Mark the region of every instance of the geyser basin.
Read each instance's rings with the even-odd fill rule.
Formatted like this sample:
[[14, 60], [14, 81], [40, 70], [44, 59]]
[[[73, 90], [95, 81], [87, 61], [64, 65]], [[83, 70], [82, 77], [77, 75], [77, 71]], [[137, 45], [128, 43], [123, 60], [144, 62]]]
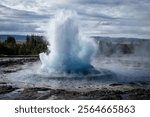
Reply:
[[85, 88], [90, 87], [91, 89], [94, 88], [94, 87], [104, 83], [114, 82], [114, 81], [116, 78], [115, 74], [110, 71], [102, 69], [101, 69], [99, 74], [94, 73], [88, 74], [71, 74], [65, 73], [67, 74], [52, 74], [40, 72], [37, 68], [39, 68], [41, 64], [39, 62], [35, 62], [37, 63], [29, 64], [23, 69], [14, 73], [6, 74], [4, 81], [12, 84], [16, 86], [21, 88], [37, 87], [49, 87], [53, 89], [70, 89], [74, 90], [82, 88], [81, 87]]
[[73, 73], [82, 74], [87, 74], [91, 73], [91, 70], [94, 73], [98, 73], [90, 63], [92, 58], [94, 55], [96, 50], [96, 46], [93, 40], [86, 38], [82, 35], [81, 34], [78, 24], [79, 24], [78, 20], [77, 13], [73, 11], [63, 10], [62, 11], [58, 11], [55, 16], [50, 22], [50, 24], [47, 31], [47, 40], [49, 44], [48, 48], [49, 50], [49, 54], [43, 53], [40, 54], [40, 58], [42, 65], [41, 67], [42, 71], [49, 73], [58, 74], [64, 73], [68, 73], [75, 74]]
[[21, 70], [14, 72], [6, 74], [0, 74], [1, 80], [3, 82], [7, 82], [13, 84], [18, 87], [27, 87], [25, 88], [34, 87], [50, 87], [56, 89], [60, 88], [61, 89], [66, 89], [71, 90], [69, 89], [76, 90], [80, 90], [81, 88], [82, 87], [86, 89], [95, 89], [101, 87], [102, 84], [107, 85], [114, 83], [132, 83], [139, 84], [139, 82], [141, 82], [150, 83], [150, 79], [149, 67], [148, 69], [144, 69], [145, 67], [141, 65], [141, 67], [130, 67], [135, 64], [133, 64], [133, 59], [129, 59], [130, 62], [130, 64], [128, 64], [129, 62], [125, 62], [126, 64], [121, 64], [121, 58], [116, 59], [109, 57], [108, 59], [104, 58], [100, 60], [93, 62], [92, 61], [92, 65], [101, 72], [98, 74], [93, 73], [85, 75], [81, 74], [51, 74], [39, 71], [40, 70], [36, 68], [40, 68], [41, 64], [40, 62], [36, 62], [32, 64], [23, 65]]

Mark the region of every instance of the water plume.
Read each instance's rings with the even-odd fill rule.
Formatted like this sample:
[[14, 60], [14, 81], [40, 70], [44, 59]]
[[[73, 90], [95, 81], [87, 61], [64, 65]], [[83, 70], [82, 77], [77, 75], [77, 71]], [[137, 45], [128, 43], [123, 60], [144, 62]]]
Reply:
[[47, 33], [47, 40], [49, 44], [48, 47], [49, 52], [48, 54], [44, 53], [40, 53], [40, 59], [42, 64], [41, 69], [49, 73], [80, 73], [87, 74], [95, 68], [90, 64], [90, 62], [94, 55], [96, 50], [96, 46], [93, 40], [91, 39], [86, 38], [82, 35], [80, 30], [79, 29], [79, 25], [78, 16], [76, 12], [75, 11], [65, 10], [60, 10], [62, 11], [58, 11], [55, 16], [50, 22], [48, 26]]

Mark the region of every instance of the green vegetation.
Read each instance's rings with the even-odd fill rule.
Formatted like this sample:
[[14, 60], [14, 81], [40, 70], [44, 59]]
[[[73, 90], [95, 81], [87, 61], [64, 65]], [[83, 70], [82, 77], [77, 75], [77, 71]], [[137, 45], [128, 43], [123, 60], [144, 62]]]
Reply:
[[44, 40], [43, 42], [43, 38], [42, 36], [38, 36], [33, 35], [29, 36], [26, 36], [26, 41], [18, 42], [16, 41], [15, 37], [11, 36], [8, 36], [6, 40], [2, 42], [0, 42], [0, 55], [36, 55], [42, 52], [46, 52], [47, 50], [47, 44]]

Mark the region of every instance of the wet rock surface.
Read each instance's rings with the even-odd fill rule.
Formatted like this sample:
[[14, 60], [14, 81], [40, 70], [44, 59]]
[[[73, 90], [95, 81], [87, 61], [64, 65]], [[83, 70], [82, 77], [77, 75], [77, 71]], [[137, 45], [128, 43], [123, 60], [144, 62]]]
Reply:
[[0, 59], [0, 67], [6, 67], [14, 65], [22, 65], [27, 62], [34, 62], [38, 60], [40, 58], [36, 57], [26, 57], [14, 58], [14, 59], [10, 57], [9, 59], [7, 56], [7, 59], [1, 58]]
[[[42, 87], [38, 87], [26, 88], [20, 89], [7, 84], [3, 82], [2, 81], [0, 88], [0, 99], [4, 99], [25, 100], [43, 100], [47, 99], [60, 100], [149, 100], [150, 98], [150, 88], [142, 88], [144, 87], [139, 88], [139, 87], [127, 90], [118, 89], [114, 88], [112, 88], [117, 86], [111, 86], [113, 87], [111, 88], [107, 88], [97, 89], [89, 91], [81, 90], [72, 91], [64, 89], [54, 89]], [[121, 85], [124, 86], [124, 84]]]
[[38, 56], [28, 57], [13, 57], [9, 56], [11, 57], [0, 57], [0, 72], [4, 73], [4, 74], [16, 72], [20, 70], [22, 70], [21, 65], [25, 65], [27, 63], [31, 63], [36, 61], [40, 59], [39, 58]]
[[13, 91], [17, 89], [17, 88], [10, 85], [6, 85], [5, 83], [1, 83], [0, 86], [0, 95], [8, 93]]
[[141, 89], [137, 88], [138, 89], [134, 89], [126, 92], [129, 96], [131, 100], [150, 100], [150, 89], [146, 89], [145, 91], [145, 89]]

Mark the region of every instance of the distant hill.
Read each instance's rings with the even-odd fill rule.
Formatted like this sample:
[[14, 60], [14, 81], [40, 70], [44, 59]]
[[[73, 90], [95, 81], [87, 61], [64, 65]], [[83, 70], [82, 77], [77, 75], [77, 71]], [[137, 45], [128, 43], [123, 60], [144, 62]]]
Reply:
[[107, 37], [95, 36], [91, 36], [91, 38], [94, 38], [96, 40], [111, 41], [135, 41], [140, 40], [138, 41], [143, 40], [148, 40], [149, 42], [150, 39], [138, 38], [134, 38], [120, 37]]
[[3, 41], [7, 39], [7, 36], [14, 36], [17, 41], [24, 41], [26, 39], [26, 35], [0, 35], [0, 40]]

